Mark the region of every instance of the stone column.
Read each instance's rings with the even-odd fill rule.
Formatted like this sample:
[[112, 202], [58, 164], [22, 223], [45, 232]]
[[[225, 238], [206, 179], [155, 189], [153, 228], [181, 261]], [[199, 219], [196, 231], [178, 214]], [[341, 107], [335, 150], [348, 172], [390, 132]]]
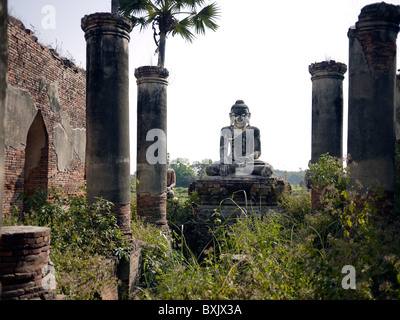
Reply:
[[348, 152], [351, 157], [351, 161], [357, 164], [350, 167], [353, 186], [359, 180], [365, 189], [377, 182], [386, 192], [392, 193], [394, 189], [394, 161], [395, 139], [394, 123], [396, 79], [396, 40], [399, 29], [400, 15], [400, 7], [382, 2], [366, 6], [362, 9], [355, 27], [350, 28], [348, 33], [349, 43], [349, 95], [348, 128]]
[[396, 77], [396, 89], [395, 116], [395, 135], [396, 143], [399, 144], [400, 144], [400, 74], [397, 74]]
[[332, 60], [312, 64], [308, 67], [311, 75], [312, 85], [312, 143], [311, 162], [316, 163], [321, 155], [329, 152], [331, 156], [343, 158], [343, 83], [344, 75], [347, 70], [346, 64], [336, 62]]
[[[8, 44], [7, 25], [8, 17], [7, 4], [7, 0], [1, 0], [0, 3], [0, 239], [1, 237], [2, 224], [3, 214], [3, 196], [4, 174], [4, 168], [5, 164], [4, 159], [5, 149], [4, 126], [4, 122], [6, 102], [7, 77], [8, 71]], [[2, 288], [1, 279], [0, 282], [0, 298], [1, 296]]]
[[137, 178], [139, 182], [137, 186], [137, 211], [139, 216], [143, 217], [146, 222], [153, 224], [167, 232], [168, 228], [166, 217], [167, 167], [167, 87], [168, 83], [167, 79], [169, 74], [167, 69], [158, 67], [144, 66], [135, 70], [135, 75], [137, 79], [138, 90], [137, 97]]
[[95, 202], [98, 196], [114, 203], [114, 211], [117, 217], [120, 229], [126, 234], [131, 233], [130, 222], [130, 156], [129, 133], [129, 65], [128, 46], [132, 29], [132, 22], [126, 18], [110, 13], [96, 13], [83, 17], [82, 25], [87, 45], [87, 57], [86, 122], [87, 126], [86, 161], [87, 197], [89, 203]]

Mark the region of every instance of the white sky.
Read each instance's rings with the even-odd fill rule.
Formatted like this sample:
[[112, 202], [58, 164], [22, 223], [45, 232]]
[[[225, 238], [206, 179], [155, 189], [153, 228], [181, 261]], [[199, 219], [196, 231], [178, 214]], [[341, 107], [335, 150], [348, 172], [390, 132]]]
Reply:
[[[166, 66], [170, 73], [168, 92], [168, 150], [171, 159], [188, 158], [191, 162], [208, 158], [219, 160], [219, 130], [229, 124], [228, 112], [236, 100], [243, 99], [252, 112], [251, 125], [261, 128], [262, 152], [261, 159], [273, 165], [276, 169], [293, 171], [306, 168], [311, 155], [311, 82], [308, 67], [311, 63], [332, 59], [348, 65], [348, 44], [347, 31], [357, 20], [363, 6], [380, 1], [356, 0], [295, 0], [277, 1], [255, 0], [216, 0], [221, 9], [218, 32], [208, 31], [205, 37], [200, 35], [191, 45], [179, 37], [169, 37], [167, 41]], [[41, 43], [58, 48], [61, 54], [73, 57], [78, 66], [85, 68], [86, 43], [80, 25], [81, 18], [86, 14], [110, 11], [111, 0], [9, 0], [9, 12], [24, 23], [26, 27], [34, 30]], [[141, 34], [138, 27], [131, 33], [130, 50], [130, 107], [131, 171], [136, 171], [136, 98], [137, 90], [134, 69], [140, 66], [157, 64], [151, 28]], [[47, 5], [54, 6], [56, 15], [55, 29], [42, 29], [42, 21], [45, 17], [41, 10]], [[344, 83], [344, 107], [347, 114], [348, 84], [346, 72]], [[347, 131], [347, 117], [345, 116], [343, 130]], [[343, 144], [346, 152], [347, 137], [345, 133]], [[389, 2], [399, 5], [400, 0]]]

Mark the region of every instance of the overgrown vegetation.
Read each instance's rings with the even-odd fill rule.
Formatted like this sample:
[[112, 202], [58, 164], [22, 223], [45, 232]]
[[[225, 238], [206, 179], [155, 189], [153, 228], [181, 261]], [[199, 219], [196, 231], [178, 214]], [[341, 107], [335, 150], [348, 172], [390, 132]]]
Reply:
[[[132, 298], [139, 299], [400, 299], [400, 293], [400, 218], [397, 211], [385, 210], [382, 192], [360, 194], [359, 190], [351, 190], [348, 185], [350, 173], [341, 160], [333, 158], [326, 154], [306, 172], [314, 191], [316, 203], [312, 209], [310, 191], [301, 188], [295, 193], [285, 193], [280, 200], [279, 209], [256, 214], [250, 212], [238, 218], [225, 220], [216, 209], [213, 215], [204, 215], [198, 209], [198, 200], [195, 194], [179, 201], [168, 200], [168, 218], [172, 235], [166, 235], [154, 227], [146, 225], [136, 216], [135, 201], [132, 201], [132, 228], [134, 238], [146, 242], [142, 254], [142, 268], [141, 281]], [[105, 283], [118, 281], [111, 277], [109, 262], [126, 254], [127, 246], [117, 227], [115, 217], [111, 214], [109, 202], [102, 200], [92, 206], [87, 206], [85, 196], [66, 197], [54, 190], [48, 201], [43, 193], [31, 198], [32, 211], [28, 214], [15, 213], [13, 222], [50, 226], [52, 230], [51, 258], [56, 268], [58, 287], [70, 299], [97, 299]], [[343, 266], [353, 265], [355, 272], [356, 289], [344, 289], [341, 283], [347, 274], [341, 272]]]
[[42, 190], [38, 190], [28, 201], [31, 209], [27, 213], [14, 210], [14, 214], [5, 221], [4, 225], [28, 225], [45, 226], [51, 228], [51, 243], [50, 258], [56, 268], [56, 278], [58, 289], [70, 299], [99, 299], [104, 285], [117, 285], [117, 280], [111, 271], [118, 259], [128, 258], [129, 247], [118, 227], [116, 219], [111, 210], [112, 203], [101, 199], [93, 205], [87, 205], [86, 195], [72, 196], [66, 196], [59, 190], [53, 189], [50, 194]]
[[[399, 219], [396, 213], [383, 210], [382, 193], [360, 195], [359, 190], [348, 190], [349, 172], [343, 165], [343, 161], [324, 154], [319, 162], [311, 166], [307, 173], [308, 178], [318, 194], [318, 205], [312, 211], [310, 192], [304, 189], [296, 194], [286, 194], [282, 197], [279, 210], [266, 212], [262, 215], [249, 214], [238, 219], [233, 223], [222, 221], [217, 211], [211, 219], [206, 220], [198, 214], [192, 198], [182, 204], [174, 203], [168, 217], [171, 225], [175, 225], [173, 249], [158, 237], [145, 251], [144, 257], [143, 280], [138, 298], [145, 299], [396, 299], [400, 298]], [[341, 272], [345, 265], [352, 265], [356, 271], [356, 289], [344, 289], [341, 284], [346, 274]], [[189, 225], [195, 228], [186, 234], [199, 233], [209, 240], [201, 246], [185, 236], [184, 230]]]

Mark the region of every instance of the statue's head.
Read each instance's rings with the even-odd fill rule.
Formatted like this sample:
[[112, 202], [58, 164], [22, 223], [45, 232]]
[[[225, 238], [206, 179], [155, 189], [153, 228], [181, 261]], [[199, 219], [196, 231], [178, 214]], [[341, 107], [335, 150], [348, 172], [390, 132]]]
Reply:
[[251, 114], [248, 107], [244, 102], [243, 100], [237, 100], [235, 104], [231, 107], [231, 111], [229, 115], [231, 120], [231, 126], [232, 124], [235, 128], [242, 129], [248, 126], [250, 120]]

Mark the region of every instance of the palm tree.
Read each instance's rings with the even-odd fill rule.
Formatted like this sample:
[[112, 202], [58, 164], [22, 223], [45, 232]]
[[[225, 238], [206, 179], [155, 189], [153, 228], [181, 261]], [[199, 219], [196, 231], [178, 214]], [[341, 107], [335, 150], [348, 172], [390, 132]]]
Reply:
[[194, 28], [195, 33], [200, 34], [205, 34], [206, 28], [216, 31], [219, 27], [215, 22], [219, 15], [219, 9], [215, 2], [205, 6], [205, 0], [119, 0], [119, 11], [125, 16], [130, 18], [135, 26], [140, 25], [142, 31], [151, 24], [153, 29], [153, 37], [157, 47], [158, 57], [158, 67], [164, 67], [165, 59], [165, 49], [167, 36], [172, 33], [173, 36], [177, 34], [181, 36], [190, 43], [194, 40], [195, 36], [190, 29]]

